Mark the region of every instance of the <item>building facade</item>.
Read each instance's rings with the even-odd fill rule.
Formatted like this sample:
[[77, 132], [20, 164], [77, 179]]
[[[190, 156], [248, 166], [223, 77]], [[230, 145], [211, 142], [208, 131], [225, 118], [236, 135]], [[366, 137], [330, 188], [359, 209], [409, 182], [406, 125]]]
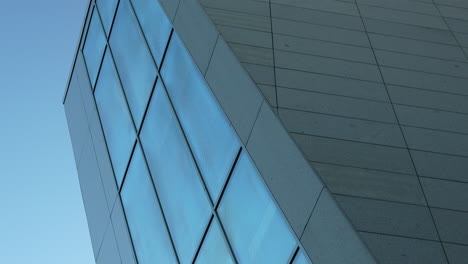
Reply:
[[89, 5], [66, 92], [64, 102], [96, 263], [466, 263], [468, 254], [468, 4], [458, 0], [391, 0], [318, 0], [92, 0]]

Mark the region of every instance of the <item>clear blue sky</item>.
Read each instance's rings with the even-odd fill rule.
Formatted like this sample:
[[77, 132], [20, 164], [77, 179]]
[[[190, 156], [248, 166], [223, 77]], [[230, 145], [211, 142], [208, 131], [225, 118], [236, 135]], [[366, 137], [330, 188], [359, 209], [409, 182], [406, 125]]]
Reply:
[[94, 263], [84, 211], [63, 107], [61, 102], [88, 0], [0, 0], [0, 263], [17, 264], [83, 264]]

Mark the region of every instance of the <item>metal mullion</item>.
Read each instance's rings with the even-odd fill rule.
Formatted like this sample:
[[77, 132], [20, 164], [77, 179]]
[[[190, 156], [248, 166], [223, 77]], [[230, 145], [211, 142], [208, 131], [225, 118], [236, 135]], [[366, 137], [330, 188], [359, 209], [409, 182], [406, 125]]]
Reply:
[[239, 158], [242, 152], [243, 147], [239, 147], [239, 149], [233, 162], [231, 166], [231, 168], [224, 184], [214, 207], [215, 212], [218, 208], [221, 200], [224, 194], [228, 184], [231, 178], [238, 161]]
[[185, 140], [185, 142], [190, 153], [190, 155], [198, 173], [199, 180], [200, 180], [204, 189], [205, 193], [208, 197], [211, 205], [212, 207], [214, 205], [214, 201], [212, 199], [211, 195], [210, 195], [206, 184], [202, 176], [201, 170], [200, 170], [199, 166], [196, 161], [195, 156], [190, 145], [185, 131], [184, 130], [171, 98], [168, 92], [165, 84], [163, 78], [162, 79], [159, 73], [158, 74], [159, 78], [162, 84], [163, 89], [167, 96], [170, 105], [176, 119], [178, 125], [181, 131], [183, 136], [183, 140]]
[[[148, 43], [146, 36], [142, 27], [135, 9], [131, 0], [127, 0], [129, 3], [133, 13], [135, 17], [139, 28], [142, 35], [144, 39], [144, 41], [149, 52], [153, 62], [156, 68], [156, 72], [159, 72], [159, 68], [157, 63], [155, 59], [151, 49]], [[172, 22], [171, 24], [171, 31], [167, 40], [167, 43], [169, 43], [170, 38], [172, 34], [173, 29], [172, 26]]]
[[[128, 222], [126, 212], [122, 202], [121, 199], [120, 190], [119, 192], [118, 199], [120, 203], [122, 208], [122, 212], [124, 216], [125, 223], [127, 228], [129, 239], [130, 237], [131, 246], [133, 250], [133, 255], [135, 260], [137, 264], [139, 264], [139, 262], [132, 236]], [[120, 254], [120, 248], [118, 248], [119, 251]], [[112, 223], [112, 218], [111, 221]], [[118, 247], [118, 245], [116, 246]]]
[[[91, 16], [89, 14], [92, 7], [92, 0], [90, 0], [87, 9], [86, 14], [84, 18], [84, 22], [81, 28], [79, 40], [77, 45], [75, 49], [75, 53], [73, 62], [72, 63], [68, 78], [67, 83], [66, 89], [62, 100], [62, 104], [64, 104], [67, 97], [68, 92], [73, 73], [75, 68], [77, 57], [82, 48], [81, 47], [84, 42], [85, 31], [87, 32], [87, 25], [90, 20], [91, 19], [87, 19]], [[86, 34], [87, 37], [87, 33]]]
[[[87, 65], [87, 62], [84, 55], [84, 50], [88, 36], [93, 14], [96, 12], [101, 28], [104, 33], [104, 37], [106, 38], [104, 29], [101, 16], [97, 8], [97, 4], [94, 4], [92, 8], [93, 8], [90, 17], [86, 33], [85, 39], [83, 40], [83, 44], [80, 50], [83, 55], [83, 61], [84, 61], [88, 77], [90, 81], [90, 85], [92, 89], [92, 93], [94, 93], [96, 83], [97, 83], [102, 66], [106, 51], [108, 47], [108, 45], [107, 38], [106, 40], [103, 53], [99, 64], [98, 70], [96, 74], [96, 78], [93, 83], [90, 79], [89, 73], [89, 69]], [[76, 62], [76, 57], [75, 60]]]
[[203, 245], [203, 243], [208, 233], [214, 218], [213, 213], [212, 211], [210, 219], [207, 226], [206, 227], [203, 235], [199, 243], [195, 254], [192, 259], [191, 263], [194, 264], [197, 259], [198, 256], [201, 249]]
[[162, 88], [167, 97], [170, 106], [176, 120], [175, 120], [182, 134], [183, 138], [182, 140], [184, 140], [193, 162], [197, 171], [199, 181], [200, 181], [204, 190], [204, 192], [207, 197], [211, 207], [212, 209], [214, 206], [213, 202], [210, 198], [212, 197], [209, 194], [207, 187], [204, 181], [199, 167], [196, 161], [192, 150], [190, 146], [186, 135], [184, 130], [183, 129], [179, 119], [175, 110], [164, 83], [161, 77], [160, 81], [162, 82]]
[[[237, 163], [238, 158], [240, 155], [242, 148], [243, 147], [239, 147], [238, 154], [237, 152], [236, 157], [233, 162], [231, 166], [231, 168], [225, 183], [221, 192], [219, 196], [218, 202], [219, 202], [226, 187], [226, 185], [229, 180], [236, 163]], [[196, 255], [194, 257], [192, 261], [192, 263], [194, 263], [198, 255], [198, 253], [201, 248], [205, 238], [206, 234], [207, 233], [210, 226], [210, 224], [209, 224], [205, 231], [205, 233], [200, 240]], [[213, 216], [214, 215], [220, 225], [222, 223], [216, 213], [216, 208], [218, 204], [214, 203], [213, 205], [212, 203], [212, 218]], [[227, 244], [227, 237], [224, 233], [223, 236]], [[231, 253], [230, 251], [231, 255], [233, 255], [232, 251]], [[211, 219], [210, 222], [211, 224]]]
[[225, 240], [226, 244], [227, 244], [231, 255], [234, 260], [235, 263], [239, 263], [233, 249], [231, 244], [227, 235], [223, 224], [218, 215], [217, 211], [214, 211], [214, 214], [221, 228], [222, 235]]
[[146, 155], [144, 149], [144, 148], [140, 141], [138, 137], [137, 138], [137, 144], [139, 144], [141, 149], [145, 164], [153, 189], [155, 193], [156, 198], [160, 211], [164, 221], [167, 233], [171, 242], [172, 247], [178, 263], [180, 263], [180, 260], [175, 246], [174, 239], [173, 239], [171, 234], [166, 216], [162, 206], [162, 204], [155, 184], [153, 178], [151, 171], [150, 171]]
[[293, 252], [289, 259], [290, 260], [286, 263], [293, 264], [293, 262], [298, 254], [298, 253], [300, 249], [301, 248], [297, 245], [295, 250]]

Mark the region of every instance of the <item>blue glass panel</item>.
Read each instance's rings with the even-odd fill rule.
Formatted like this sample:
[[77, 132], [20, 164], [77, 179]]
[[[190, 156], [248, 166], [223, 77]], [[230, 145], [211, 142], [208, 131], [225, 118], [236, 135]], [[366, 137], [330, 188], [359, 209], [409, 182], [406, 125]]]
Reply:
[[117, 3], [118, 0], [96, 0], [96, 3], [100, 12], [104, 26], [106, 33], [109, 34], [112, 23], [113, 18], [114, 16]]
[[128, 0], [121, 0], [120, 2], [111, 36], [109, 41], [114, 58], [122, 83], [136, 126], [139, 127], [156, 77], [156, 68], [138, 25], [138, 23]]
[[222, 264], [233, 264], [235, 263], [231, 255], [227, 244], [222, 234], [221, 228], [217, 220], [213, 218], [211, 225], [205, 238], [196, 261], [195, 264], [207, 264], [211, 263]]
[[211, 215], [211, 207], [202, 185], [195, 165], [173, 111], [162, 85], [158, 81], [140, 135], [142, 144], [160, 199], [176, 248], [179, 254], [179, 258], [182, 263], [189, 263], [192, 259]]
[[93, 88], [94, 86], [99, 69], [102, 59], [104, 51], [106, 45], [106, 41], [97, 10], [95, 9], [93, 12], [83, 50], [83, 54], [85, 59], [88, 72]]
[[306, 256], [302, 250], [299, 250], [299, 251], [296, 256], [293, 262], [293, 264], [311, 264]]
[[260, 176], [244, 151], [239, 158], [239, 159], [221, 202], [218, 210], [220, 219], [233, 248], [234, 253], [240, 263], [278, 263], [282, 264], [287, 262], [295, 248], [296, 241], [283, 217], [273, 201], [264, 184], [260, 178]]
[[106, 51], [102, 67], [96, 86], [94, 94], [105, 136], [118, 185], [120, 185], [128, 163], [135, 140], [136, 135], [124, 96], [112, 59], [108, 51]]
[[142, 153], [141, 148], [137, 145], [121, 192], [121, 196], [137, 257], [140, 264], [165, 263], [177, 263], [175, 256], [162, 215], [146, 165]]
[[217, 198], [227, 177], [238, 150], [239, 146], [238, 140], [223, 113], [210, 89], [206, 84], [203, 77], [187, 52], [178, 36], [174, 33], [169, 46], [161, 72], [176, 111], [180, 119], [183, 128], [186, 133], [188, 140], [209, 190], [214, 201]]
[[132, 0], [133, 5], [138, 18], [151, 50], [156, 61], [159, 66], [163, 55], [169, 36], [172, 27], [167, 17], [160, 4], [158, 0]]

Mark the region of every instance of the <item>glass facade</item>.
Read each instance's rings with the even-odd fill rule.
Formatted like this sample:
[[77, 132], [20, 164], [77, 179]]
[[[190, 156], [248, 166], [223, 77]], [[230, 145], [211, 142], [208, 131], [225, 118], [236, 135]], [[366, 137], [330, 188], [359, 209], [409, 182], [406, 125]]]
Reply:
[[[138, 263], [309, 263], [288, 223], [282, 214], [251, 159], [238, 138], [195, 63], [157, 1], [139, 0], [97, 1], [91, 20], [86, 41], [82, 49], [94, 92], [94, 96], [125, 214], [131, 238]], [[97, 61], [102, 61], [101, 70], [96, 70]], [[93, 71], [97, 76], [94, 84]], [[96, 27], [100, 30], [97, 38]]]

